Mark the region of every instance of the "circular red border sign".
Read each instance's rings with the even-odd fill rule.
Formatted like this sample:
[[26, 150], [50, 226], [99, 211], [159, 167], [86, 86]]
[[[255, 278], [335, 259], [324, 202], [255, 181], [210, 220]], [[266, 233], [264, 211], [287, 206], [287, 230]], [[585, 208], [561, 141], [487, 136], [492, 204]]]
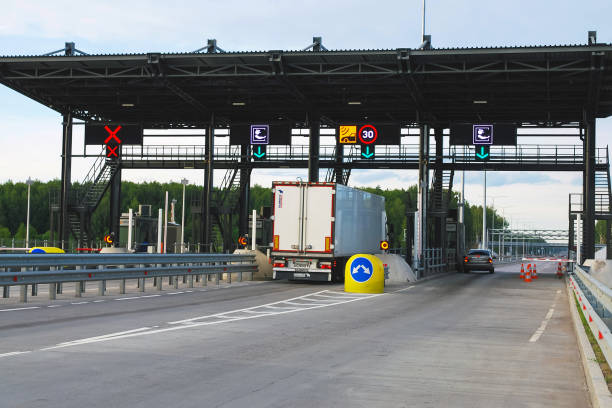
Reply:
[[[359, 140], [364, 144], [370, 144], [375, 142], [377, 138], [378, 134], [377, 129], [372, 125], [366, 124], [359, 129], [358, 134]], [[362, 137], [362, 131], [365, 129], [372, 129], [374, 132], [374, 137], [373, 139], [369, 141], [365, 141]]]

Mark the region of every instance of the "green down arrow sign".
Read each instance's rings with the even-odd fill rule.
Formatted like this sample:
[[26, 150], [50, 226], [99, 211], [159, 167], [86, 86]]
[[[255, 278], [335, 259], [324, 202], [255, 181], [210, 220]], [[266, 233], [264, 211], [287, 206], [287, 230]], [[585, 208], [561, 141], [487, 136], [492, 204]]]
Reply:
[[364, 153], [362, 150], [361, 154], [364, 158], [369, 159], [373, 159], [374, 153], [374, 148], [370, 153], [370, 146], [368, 145], [366, 145], [366, 150]]
[[477, 148], [475, 155], [477, 160], [481, 161], [485, 161], [489, 160], [490, 157], [489, 146], [480, 146], [480, 147], [479, 151]]

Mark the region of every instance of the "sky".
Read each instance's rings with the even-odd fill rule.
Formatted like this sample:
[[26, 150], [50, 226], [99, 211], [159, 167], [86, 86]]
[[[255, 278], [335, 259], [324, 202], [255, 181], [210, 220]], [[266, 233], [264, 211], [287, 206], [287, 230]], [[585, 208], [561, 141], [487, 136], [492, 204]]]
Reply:
[[[226, 1], [115, 1], [81, 2], [77, 8], [73, 1], [5, 0], [2, 5], [3, 17], [0, 21], [0, 55], [38, 55], [63, 48], [64, 42], [75, 41], [77, 49], [90, 53], [193, 51], [205, 45], [207, 39], [216, 38], [219, 47], [227, 51], [284, 49], [295, 50], [309, 46], [313, 36], [321, 36], [327, 49], [372, 49], [408, 47], [415, 48], [421, 43], [422, 2], [418, 0], [390, 1], [313, 0], [306, 2], [290, 0]], [[612, 43], [612, 4], [609, 0], [571, 1], [516, 0], [511, 2], [483, 0], [449, 1], [427, 1], [426, 32], [432, 35], [433, 47], [485, 47], [526, 45], [585, 44], [588, 30], [597, 30], [599, 42]], [[57, 113], [6, 88], [0, 86], [0, 144], [2, 155], [0, 162], [0, 181], [24, 181], [29, 177], [43, 181], [60, 177], [61, 117]], [[544, 173], [492, 172], [487, 175], [487, 199], [518, 228], [567, 228], [568, 193], [581, 191], [581, 173]], [[350, 185], [405, 189], [416, 182], [416, 171], [400, 170], [364, 170], [352, 172]], [[191, 183], [202, 184], [202, 172], [193, 170], [158, 171], [124, 170], [122, 180], [168, 182], [187, 178]], [[472, 204], [481, 205], [483, 197], [483, 173], [466, 172], [465, 199]], [[612, 118], [597, 120], [597, 145], [603, 148], [612, 142]], [[268, 186], [278, 178], [278, 171], [254, 170], [252, 183]], [[73, 159], [73, 181], [82, 180], [92, 163], [91, 159]], [[74, 127], [74, 154], [83, 151], [82, 127]], [[284, 171], [283, 179], [307, 178], [306, 170]], [[545, 143], [575, 144], [578, 140], [573, 138]], [[215, 179], [219, 183], [225, 171], [217, 171]], [[459, 185], [461, 174], [456, 174], [455, 187]]]

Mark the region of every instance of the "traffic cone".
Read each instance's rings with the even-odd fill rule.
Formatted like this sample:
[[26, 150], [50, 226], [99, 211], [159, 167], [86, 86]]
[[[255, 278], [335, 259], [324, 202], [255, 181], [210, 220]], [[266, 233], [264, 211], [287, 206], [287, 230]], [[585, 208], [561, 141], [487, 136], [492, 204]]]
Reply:
[[525, 278], [524, 264], [521, 264], [520, 279], [524, 280]]
[[532, 282], [531, 275], [531, 264], [528, 264], [528, 265], [525, 277], [525, 282], [529, 283]]
[[536, 266], [535, 262], [533, 266], [532, 278], [534, 279], [538, 279]]
[[561, 261], [560, 263], [559, 261], [557, 270], [556, 274], [558, 278], [561, 278], [563, 275], [561, 264]]

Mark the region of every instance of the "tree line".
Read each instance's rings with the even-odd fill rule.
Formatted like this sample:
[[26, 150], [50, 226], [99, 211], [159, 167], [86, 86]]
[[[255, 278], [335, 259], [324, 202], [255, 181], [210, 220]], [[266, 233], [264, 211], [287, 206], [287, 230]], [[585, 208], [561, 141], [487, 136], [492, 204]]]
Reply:
[[[9, 181], [0, 185], [0, 240], [6, 244], [10, 239], [23, 240], [26, 234], [27, 184]], [[121, 184], [121, 212], [128, 212], [129, 207], [137, 211], [139, 204], [151, 204], [154, 217], [157, 213], [156, 209], [164, 207], [165, 190], [169, 192], [169, 200], [176, 199], [176, 219], [180, 222], [183, 186], [179, 183], [161, 183], [155, 182], [135, 183], [126, 181]], [[60, 183], [58, 179], [47, 182], [36, 181], [31, 185], [30, 239], [44, 240], [50, 238], [50, 204], [59, 204], [59, 195]], [[406, 216], [407, 206], [414, 208], [417, 196], [417, 186], [412, 186], [407, 189], [362, 188], [362, 189], [385, 197], [387, 218], [393, 232], [390, 244], [391, 248], [400, 248], [404, 245], [403, 232], [406, 227]], [[466, 201], [465, 210], [466, 241], [467, 247], [476, 247], [480, 241], [482, 228], [482, 206], [472, 205]], [[92, 228], [95, 239], [100, 239], [108, 232], [109, 218], [109, 191], [106, 192], [92, 218]], [[185, 225], [186, 240], [192, 240], [193, 223], [191, 211], [192, 203], [199, 202], [202, 188], [194, 185], [186, 185]], [[249, 208], [259, 210], [263, 207], [272, 205], [272, 197], [271, 188], [254, 185], [250, 191]], [[507, 226], [508, 222], [491, 208], [487, 208], [488, 226], [493, 222], [497, 229], [503, 224]], [[452, 192], [449, 208], [457, 208], [459, 194]], [[237, 239], [237, 216], [233, 232]], [[605, 238], [605, 234], [598, 233], [598, 238]], [[74, 183], [73, 188], [78, 189], [80, 184]], [[599, 224], [598, 232], [602, 231]]]

